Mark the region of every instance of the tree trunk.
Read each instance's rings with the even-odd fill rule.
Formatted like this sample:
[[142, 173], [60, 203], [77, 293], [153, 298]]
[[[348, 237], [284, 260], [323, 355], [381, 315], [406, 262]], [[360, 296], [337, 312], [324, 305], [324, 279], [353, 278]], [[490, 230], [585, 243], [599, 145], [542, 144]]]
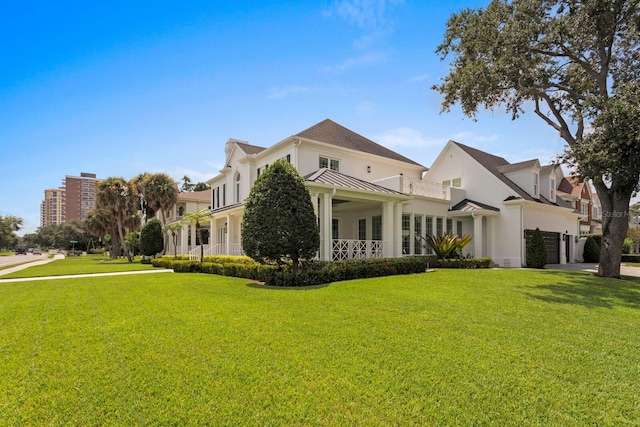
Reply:
[[120, 218], [119, 217], [117, 221], [118, 225], [118, 234], [120, 241], [120, 246], [124, 251], [126, 254], [127, 258], [129, 262], [133, 262], [133, 260], [125, 242], [123, 232], [122, 222]]
[[622, 255], [623, 243], [627, 233], [629, 216], [629, 207], [631, 196], [633, 189], [619, 188], [612, 184], [612, 189], [608, 189], [602, 182], [594, 184], [602, 206], [602, 238], [601, 243], [598, 276], [613, 278], [620, 278], [620, 267]]
[[[168, 233], [164, 233], [163, 245], [163, 249], [162, 253], [163, 257], [166, 253], [168, 246]], [[163, 230], [166, 225], [166, 222], [165, 213], [164, 209], [161, 209], [162, 224]]]

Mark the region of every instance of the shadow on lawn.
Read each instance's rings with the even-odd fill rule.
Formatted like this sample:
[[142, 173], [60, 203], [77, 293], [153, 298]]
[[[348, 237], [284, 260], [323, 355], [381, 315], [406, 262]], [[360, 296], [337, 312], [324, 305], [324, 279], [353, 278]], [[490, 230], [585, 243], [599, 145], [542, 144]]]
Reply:
[[282, 286], [267, 286], [263, 284], [265, 283], [259, 282], [251, 282], [247, 284], [247, 286], [253, 288], [265, 290], [276, 290], [299, 291], [312, 290], [324, 288], [330, 286], [330, 284], [325, 284], [310, 286], [292, 286], [288, 287]]
[[528, 286], [541, 292], [537, 293], [526, 293], [529, 297], [551, 303], [572, 304], [593, 308], [600, 307], [604, 308], [625, 307], [640, 309], [640, 279], [634, 278], [626, 278], [621, 280], [600, 278], [588, 273], [573, 273], [561, 271], [542, 271], [541, 273], [553, 278], [554, 283]]

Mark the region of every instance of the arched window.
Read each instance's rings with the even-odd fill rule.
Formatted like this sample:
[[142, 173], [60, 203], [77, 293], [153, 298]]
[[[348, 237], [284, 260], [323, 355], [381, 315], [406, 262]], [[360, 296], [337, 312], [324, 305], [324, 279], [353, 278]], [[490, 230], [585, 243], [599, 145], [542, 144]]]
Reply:
[[240, 203], [240, 186], [241, 178], [240, 173], [236, 173], [236, 177], [235, 182], [236, 183], [235, 188], [235, 201], [236, 203]]

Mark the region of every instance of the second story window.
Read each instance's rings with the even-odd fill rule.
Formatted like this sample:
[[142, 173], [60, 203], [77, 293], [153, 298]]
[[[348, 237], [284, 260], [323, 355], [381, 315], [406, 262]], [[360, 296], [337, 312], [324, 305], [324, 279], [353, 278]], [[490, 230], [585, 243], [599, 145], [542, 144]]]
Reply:
[[550, 181], [550, 200], [551, 202], [555, 202], [556, 197], [555, 190], [555, 179], [551, 178]]
[[339, 172], [339, 160], [321, 156], [320, 158], [319, 156], [319, 168], [328, 168], [335, 171]]
[[533, 195], [534, 197], [538, 197], [539, 195], [539, 177], [538, 173], [534, 173], [533, 178]]
[[236, 174], [235, 183], [235, 203], [240, 203], [240, 189], [241, 177], [239, 173]]

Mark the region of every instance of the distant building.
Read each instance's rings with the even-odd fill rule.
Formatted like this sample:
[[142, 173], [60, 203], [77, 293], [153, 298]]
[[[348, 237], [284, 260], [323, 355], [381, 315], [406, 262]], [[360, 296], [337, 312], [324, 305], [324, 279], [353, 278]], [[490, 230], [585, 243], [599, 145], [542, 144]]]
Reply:
[[79, 177], [66, 175], [64, 182], [66, 190], [66, 221], [83, 220], [89, 211], [95, 208], [96, 200], [96, 184], [98, 180], [95, 174], [82, 172]]
[[82, 172], [79, 176], [73, 176], [67, 175], [63, 181], [63, 187], [45, 190], [45, 197], [41, 205], [41, 226], [56, 224], [60, 224], [76, 220], [80, 221], [84, 219], [89, 211], [95, 208], [96, 204], [96, 185], [98, 181], [95, 174]]
[[52, 225], [58, 225], [64, 223], [66, 220], [65, 197], [66, 190], [63, 186], [58, 188], [53, 188], [44, 190], [45, 197], [41, 204], [40, 216], [41, 218], [40, 223], [41, 227]]

